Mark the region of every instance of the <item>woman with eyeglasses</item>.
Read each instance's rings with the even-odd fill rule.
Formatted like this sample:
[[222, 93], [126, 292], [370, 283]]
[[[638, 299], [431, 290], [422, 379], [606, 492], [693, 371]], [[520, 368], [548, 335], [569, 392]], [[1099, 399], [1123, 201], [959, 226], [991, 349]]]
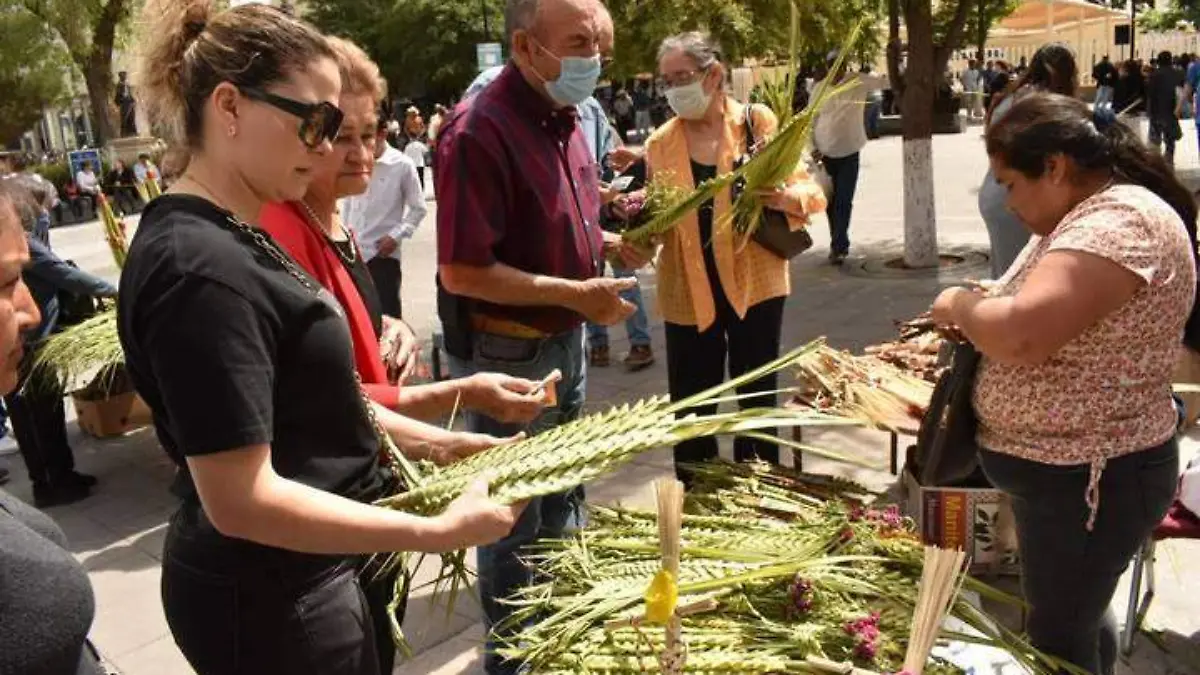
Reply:
[[[688, 216], [665, 237], [658, 265], [659, 306], [666, 323], [669, 394], [678, 401], [723, 382], [727, 374], [736, 377], [778, 357], [784, 304], [790, 290], [787, 261], [752, 241], [740, 249], [731, 228], [717, 226], [732, 212], [731, 192], [725, 191]], [[691, 32], [665, 39], [659, 50], [659, 74], [667, 87], [666, 100], [677, 115], [654, 133], [645, 145], [648, 173], [687, 189], [732, 170], [738, 158], [775, 132], [778, 122], [769, 108], [743, 105], [725, 94], [725, 69], [719, 58], [719, 48], [706, 34]], [[766, 206], [785, 212], [795, 227], [806, 225], [809, 215], [826, 207], [823, 191], [799, 168], [787, 184], [759, 195]], [[683, 464], [715, 459], [719, 451], [714, 438], [681, 442], [675, 449], [676, 472], [686, 484], [692, 478]], [[735, 456], [740, 462], [758, 458], [778, 464], [779, 454], [776, 444], [741, 437], [735, 441]], [[762, 394], [742, 401], [741, 406], [774, 405], [776, 379], [768, 376], [738, 389], [739, 394]]]
[[[260, 215], [261, 227], [335, 298], [347, 316], [354, 347], [356, 367], [370, 397], [378, 403], [419, 419], [449, 415], [455, 406], [478, 410], [493, 417], [523, 423], [531, 422], [543, 410], [543, 397], [534, 395], [540, 383], [496, 373], [480, 373], [466, 378], [416, 386], [389, 384], [379, 345], [385, 331], [397, 325], [399, 320], [384, 315], [365, 260], [357, 242], [336, 212], [337, 199], [379, 189], [371, 178], [378, 144], [386, 143], [386, 124], [381, 126], [377, 107], [387, 91], [377, 66], [362, 49], [348, 41], [331, 36], [328, 41], [338, 64], [342, 86], [338, 102], [344, 118], [330, 151], [317, 159], [307, 192], [300, 200], [268, 204]], [[390, 672], [395, 657], [387, 607], [393, 589], [394, 573], [376, 578], [377, 567], [366, 566], [361, 577], [373, 615], [382, 673]]]
[[168, 624], [185, 657], [200, 675], [235, 673], [292, 673], [374, 675], [380, 672], [372, 625], [356, 573], [362, 554], [397, 551], [447, 551], [493, 541], [509, 532], [520, 509], [493, 504], [481, 482], [437, 518], [419, 518], [368, 505], [396, 479], [380, 459], [389, 436], [411, 457], [446, 463], [493, 445], [500, 439], [448, 432], [407, 419], [369, 401], [358, 382], [344, 310], [256, 222], [265, 203], [300, 200], [337, 133], [343, 117], [336, 105], [342, 86], [334, 54], [323, 36], [307, 25], [272, 7], [254, 3], [219, 12], [209, 0], [150, 0], [143, 11], [139, 82], [153, 122], [191, 152], [188, 166], [169, 192], [146, 207], [123, 273], [118, 322], [130, 376], [154, 413], [157, 436], [180, 468], [176, 486], [184, 501], [172, 520], [164, 548], [162, 592]]

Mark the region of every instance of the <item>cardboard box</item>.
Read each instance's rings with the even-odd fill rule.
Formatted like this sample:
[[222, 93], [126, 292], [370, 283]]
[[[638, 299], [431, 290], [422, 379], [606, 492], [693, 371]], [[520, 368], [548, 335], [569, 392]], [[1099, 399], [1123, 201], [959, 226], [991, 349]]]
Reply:
[[1007, 498], [998, 490], [986, 488], [928, 487], [920, 485], [910, 470], [906, 467], [903, 478], [906, 492], [906, 511], [917, 523], [919, 531], [925, 543], [950, 549], [961, 548], [971, 560], [970, 572], [975, 575], [1019, 573], [1019, 562], [1012, 511]]
[[108, 438], [125, 434], [145, 426], [151, 422], [151, 413], [142, 399], [134, 391], [96, 400], [86, 400], [78, 394], [73, 394], [72, 398], [77, 414], [78, 424], [85, 433], [97, 438]]

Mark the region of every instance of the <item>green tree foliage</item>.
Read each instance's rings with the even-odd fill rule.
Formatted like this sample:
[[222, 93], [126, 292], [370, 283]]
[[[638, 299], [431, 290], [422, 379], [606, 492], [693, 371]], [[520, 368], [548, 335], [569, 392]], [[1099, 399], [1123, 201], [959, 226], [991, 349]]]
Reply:
[[476, 43], [503, 41], [503, 0], [314, 0], [305, 4], [305, 17], [327, 32], [348, 38], [363, 47], [379, 65], [393, 97], [428, 96], [440, 100], [448, 100], [459, 95], [477, 74]]
[[1144, 11], [1139, 10], [1138, 27], [1150, 31], [1168, 31], [1177, 29], [1183, 23], [1192, 27], [1200, 26], [1200, 0], [1171, 0], [1164, 9], [1149, 8]]
[[13, 143], [40, 119], [43, 107], [57, 103], [63, 95], [69, 61], [65, 52], [52, 33], [38, 20], [10, 2], [0, 2], [0, 79], [0, 147]]
[[[1021, 0], [967, 0], [965, 21], [957, 44], [944, 44], [943, 47], [950, 50], [961, 49], [969, 46], [975, 49], [977, 56], [981, 56], [985, 48], [988, 36], [992, 28], [1000, 21], [1012, 13], [1021, 4]], [[940, 35], [948, 34], [958, 7], [958, 2], [943, 2], [937, 6], [934, 16], [935, 31]]]
[[[503, 40], [503, 0], [315, 0], [305, 3], [306, 17], [325, 30], [348, 38], [363, 46], [379, 64], [396, 97], [427, 95], [442, 101], [459, 95], [477, 73], [475, 43]], [[616, 27], [615, 59], [610, 74], [619, 79], [654, 70], [657, 47], [664, 37], [686, 30], [701, 29], [712, 32], [724, 48], [727, 60], [736, 63], [746, 57], [785, 56], [788, 46], [789, 4], [786, 0], [606, 0]], [[880, 16], [881, 0], [800, 0], [805, 55], [813, 59], [840, 45], [844, 37], [861, 19]], [[868, 59], [880, 49], [877, 35], [868, 31], [858, 48], [860, 59]], [[485, 35], [485, 9], [488, 30]]]
[[72, 62], [83, 75], [90, 100], [94, 136], [99, 145], [113, 137], [114, 121], [113, 108], [114, 78], [112, 70], [113, 51], [122, 29], [128, 24], [138, 0], [5, 0], [5, 5], [24, 11], [38, 20], [60, 40]]

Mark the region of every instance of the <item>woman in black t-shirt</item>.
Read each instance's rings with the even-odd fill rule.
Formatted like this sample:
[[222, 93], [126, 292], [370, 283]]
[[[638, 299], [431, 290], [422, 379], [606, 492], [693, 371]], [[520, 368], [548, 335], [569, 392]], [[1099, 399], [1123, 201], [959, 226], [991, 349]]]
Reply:
[[130, 376], [153, 412], [158, 438], [180, 468], [176, 488], [184, 500], [168, 531], [163, 558], [163, 601], [172, 635], [200, 675], [234, 673], [378, 674], [371, 624], [354, 570], [360, 554], [396, 551], [447, 551], [494, 541], [508, 533], [520, 509], [494, 504], [480, 482], [438, 518], [421, 518], [370, 506], [391, 478], [380, 466], [381, 448], [391, 436], [409, 456], [447, 463], [503, 441], [490, 437], [450, 432], [409, 420], [368, 402], [356, 378], [348, 329], [339, 304], [254, 224], [264, 202], [296, 200], [304, 194], [317, 156], [327, 152], [340, 124], [338, 70], [325, 39], [309, 26], [272, 7], [252, 3], [214, 14], [207, 0], [149, 0], [144, 8], [139, 88], [155, 123], [192, 152], [187, 168], [168, 194], [147, 206], [123, 271], [117, 322]]

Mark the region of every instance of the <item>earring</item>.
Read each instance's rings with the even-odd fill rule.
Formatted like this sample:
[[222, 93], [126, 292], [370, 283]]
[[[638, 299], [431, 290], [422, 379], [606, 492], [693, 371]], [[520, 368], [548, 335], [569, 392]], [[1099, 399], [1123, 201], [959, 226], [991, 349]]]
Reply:
[[231, 124], [228, 129], [228, 134], [230, 138], [236, 137], [238, 131], [236, 125]]

